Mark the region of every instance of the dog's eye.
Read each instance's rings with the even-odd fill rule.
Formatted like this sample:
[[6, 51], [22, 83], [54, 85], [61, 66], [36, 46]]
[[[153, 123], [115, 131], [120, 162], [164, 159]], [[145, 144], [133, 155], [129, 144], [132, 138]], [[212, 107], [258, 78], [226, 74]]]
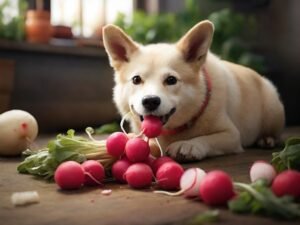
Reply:
[[166, 85], [175, 85], [177, 82], [177, 78], [173, 76], [169, 76], [164, 80], [166, 81], [164, 81]]
[[137, 75], [133, 77], [132, 80], [133, 84], [137, 85], [141, 83], [142, 81], [141, 77], [138, 75]]

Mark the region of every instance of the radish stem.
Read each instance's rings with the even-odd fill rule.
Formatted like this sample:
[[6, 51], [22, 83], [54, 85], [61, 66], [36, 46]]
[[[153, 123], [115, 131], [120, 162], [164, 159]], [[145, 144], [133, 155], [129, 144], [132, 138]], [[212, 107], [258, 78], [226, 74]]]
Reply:
[[163, 157], [164, 155], [162, 148], [158, 140], [158, 138], [155, 138], [155, 140], [159, 148], [160, 152], [160, 157]]

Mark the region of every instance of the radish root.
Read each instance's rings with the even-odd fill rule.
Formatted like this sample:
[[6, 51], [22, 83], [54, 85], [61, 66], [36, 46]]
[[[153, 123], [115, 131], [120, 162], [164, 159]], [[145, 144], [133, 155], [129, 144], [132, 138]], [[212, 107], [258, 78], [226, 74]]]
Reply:
[[159, 194], [164, 194], [170, 196], [179, 196], [183, 194], [186, 190], [182, 190], [184, 189], [181, 190], [177, 192], [173, 192], [163, 191], [154, 191], [154, 193]]
[[103, 186], [103, 184], [96, 179], [93, 175], [88, 172], [84, 172], [84, 174], [91, 178], [93, 181], [101, 186]]

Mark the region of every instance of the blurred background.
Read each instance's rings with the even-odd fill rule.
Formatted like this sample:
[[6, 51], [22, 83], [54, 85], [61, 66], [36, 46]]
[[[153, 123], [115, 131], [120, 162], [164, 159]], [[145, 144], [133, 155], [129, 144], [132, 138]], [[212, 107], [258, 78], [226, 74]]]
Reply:
[[205, 19], [211, 20], [215, 26], [215, 34], [211, 50], [223, 59], [249, 66], [269, 78], [277, 86], [286, 110], [288, 127], [300, 125], [300, 109], [299, 105], [300, 91], [300, 41], [300, 0], [161, 0], [15, 0], [0, 0], [0, 113], [12, 109], [24, 109], [35, 116], [43, 132], [55, 132], [71, 128], [80, 129], [90, 126], [96, 127], [119, 120], [119, 116], [112, 101], [113, 73], [102, 44], [102, 28], [105, 24], [114, 23], [121, 27], [137, 41], [143, 44], [161, 42], [175, 42], [190, 28], [199, 21]]

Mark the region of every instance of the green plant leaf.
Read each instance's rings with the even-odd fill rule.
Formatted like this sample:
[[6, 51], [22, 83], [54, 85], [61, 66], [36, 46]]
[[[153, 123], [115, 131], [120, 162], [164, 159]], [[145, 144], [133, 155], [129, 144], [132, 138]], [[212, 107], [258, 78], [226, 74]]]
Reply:
[[220, 216], [219, 210], [208, 210], [210, 211], [206, 211], [195, 216], [191, 219], [189, 221], [187, 224], [188, 225], [199, 225], [211, 223], [215, 222], [219, 220], [219, 216]]
[[299, 205], [295, 203], [293, 198], [288, 196], [280, 197], [275, 196], [271, 190], [267, 185], [267, 181], [259, 180], [251, 185], [242, 183], [235, 183], [236, 187], [241, 190], [238, 196], [229, 202], [228, 205], [230, 210], [237, 213], [248, 213], [259, 214], [277, 218], [289, 220], [292, 220], [300, 217], [300, 209]]
[[287, 169], [292, 169], [300, 171], [300, 138], [298, 137], [291, 137], [285, 142], [285, 146], [283, 150], [279, 152], [276, 152], [272, 153], [272, 158], [271, 162], [274, 166], [277, 171], [280, 172]]

